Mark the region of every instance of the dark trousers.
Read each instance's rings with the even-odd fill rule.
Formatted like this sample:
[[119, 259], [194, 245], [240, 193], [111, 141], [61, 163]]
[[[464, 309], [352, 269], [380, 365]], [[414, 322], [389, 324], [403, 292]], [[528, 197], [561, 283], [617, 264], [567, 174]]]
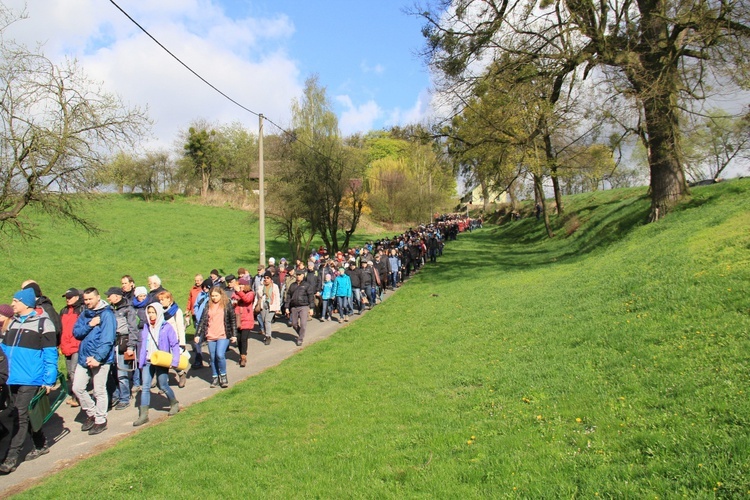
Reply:
[[11, 440], [6, 459], [17, 460], [24, 445], [28, 434], [31, 434], [34, 447], [38, 449], [43, 448], [46, 444], [46, 439], [42, 430], [36, 432], [32, 432], [29, 419], [28, 407], [30, 402], [39, 390], [39, 386], [24, 386], [12, 385], [10, 388], [10, 404], [8, 412], [3, 412], [3, 424], [11, 433]]
[[252, 330], [248, 329], [239, 329], [238, 341], [239, 351], [241, 355], [247, 355], [248, 340], [250, 337]]

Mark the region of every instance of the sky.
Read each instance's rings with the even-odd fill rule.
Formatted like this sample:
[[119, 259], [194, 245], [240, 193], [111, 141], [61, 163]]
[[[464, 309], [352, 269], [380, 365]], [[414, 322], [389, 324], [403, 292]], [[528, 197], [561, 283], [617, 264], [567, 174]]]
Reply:
[[[306, 79], [316, 74], [326, 92], [344, 135], [425, 121], [431, 112], [430, 76], [418, 53], [423, 48], [420, 19], [403, 12], [414, 4], [411, 0], [118, 0], [114, 2], [179, 59], [213, 85], [253, 113], [262, 113], [272, 122], [288, 129], [292, 101], [301, 97]], [[197, 118], [221, 125], [239, 121], [245, 128], [257, 132], [259, 118], [227, 100], [185, 69], [107, 0], [3, 0], [6, 6], [19, 10], [25, 7], [29, 18], [11, 25], [3, 35], [32, 47], [42, 43], [42, 52], [55, 63], [74, 58], [88, 77], [118, 95], [130, 106], [148, 107], [148, 114], [154, 122], [152, 147], [173, 148], [180, 134]], [[274, 125], [264, 124], [265, 134], [277, 132]]]

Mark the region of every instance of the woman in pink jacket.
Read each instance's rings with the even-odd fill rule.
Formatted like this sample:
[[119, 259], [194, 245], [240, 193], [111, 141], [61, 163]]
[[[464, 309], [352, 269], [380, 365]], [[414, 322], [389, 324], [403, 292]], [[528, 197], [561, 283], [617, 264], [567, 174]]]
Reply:
[[239, 279], [234, 289], [231, 299], [234, 305], [236, 318], [239, 331], [238, 340], [240, 355], [239, 367], [245, 367], [247, 363], [247, 351], [248, 341], [251, 331], [254, 326], [254, 312], [255, 294], [251, 289], [250, 280], [244, 277]]

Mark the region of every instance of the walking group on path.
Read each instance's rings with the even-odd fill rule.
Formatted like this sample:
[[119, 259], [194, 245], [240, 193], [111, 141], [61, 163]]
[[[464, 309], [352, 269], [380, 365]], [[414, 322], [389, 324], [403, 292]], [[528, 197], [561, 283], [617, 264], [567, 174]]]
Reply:
[[[302, 346], [306, 339], [308, 320], [344, 323], [381, 303], [388, 290], [396, 290], [402, 282], [442, 254], [444, 243], [462, 231], [482, 224], [459, 216], [443, 216], [433, 224], [412, 229], [398, 236], [332, 254], [321, 248], [312, 252], [307, 262], [269, 259], [267, 265], [259, 265], [255, 275], [240, 267], [235, 275], [221, 276], [215, 268], [206, 279], [197, 273], [184, 312], [156, 274], [147, 278], [148, 288], [135, 285], [132, 275], [123, 275], [119, 286], [108, 287], [103, 296], [96, 287], [70, 288], [62, 295], [67, 304], [58, 312], [34, 280], [26, 280], [12, 298], [11, 305], [0, 303], [0, 474], [10, 474], [20, 465], [51, 453], [43, 419], [35, 418], [34, 403], [46, 395], [50, 398], [67, 389], [66, 408], [60, 408], [57, 413], [73, 414], [81, 424], [80, 431], [92, 437], [107, 431], [111, 410], [123, 415], [135, 399], [138, 413], [131, 425], [137, 427], [149, 422], [153, 388], [168, 402], [166, 408], [168, 417], [180, 412], [179, 398], [205, 387], [190, 388], [204, 380], [210, 389], [229, 387], [227, 353], [237, 351], [237, 376], [248, 364], [248, 344], [253, 337], [268, 347], [275, 338]], [[63, 356], [67, 374], [58, 373], [58, 356]], [[54, 437], [52, 444], [71, 431], [66, 428]], [[188, 346], [187, 329], [192, 323], [194, 335]], [[201, 376], [208, 364], [210, 376]]]

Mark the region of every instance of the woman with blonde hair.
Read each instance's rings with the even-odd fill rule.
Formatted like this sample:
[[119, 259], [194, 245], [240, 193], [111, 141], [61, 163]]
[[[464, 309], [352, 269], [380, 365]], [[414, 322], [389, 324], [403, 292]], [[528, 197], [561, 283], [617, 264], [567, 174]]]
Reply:
[[237, 329], [235, 312], [230, 299], [223, 290], [221, 286], [213, 286], [209, 293], [209, 302], [203, 313], [196, 329], [195, 341], [198, 346], [204, 340], [208, 342], [212, 379], [211, 388], [219, 385], [223, 388], [228, 386], [225, 354], [230, 342], [236, 343], [237, 339], [236, 334]]

